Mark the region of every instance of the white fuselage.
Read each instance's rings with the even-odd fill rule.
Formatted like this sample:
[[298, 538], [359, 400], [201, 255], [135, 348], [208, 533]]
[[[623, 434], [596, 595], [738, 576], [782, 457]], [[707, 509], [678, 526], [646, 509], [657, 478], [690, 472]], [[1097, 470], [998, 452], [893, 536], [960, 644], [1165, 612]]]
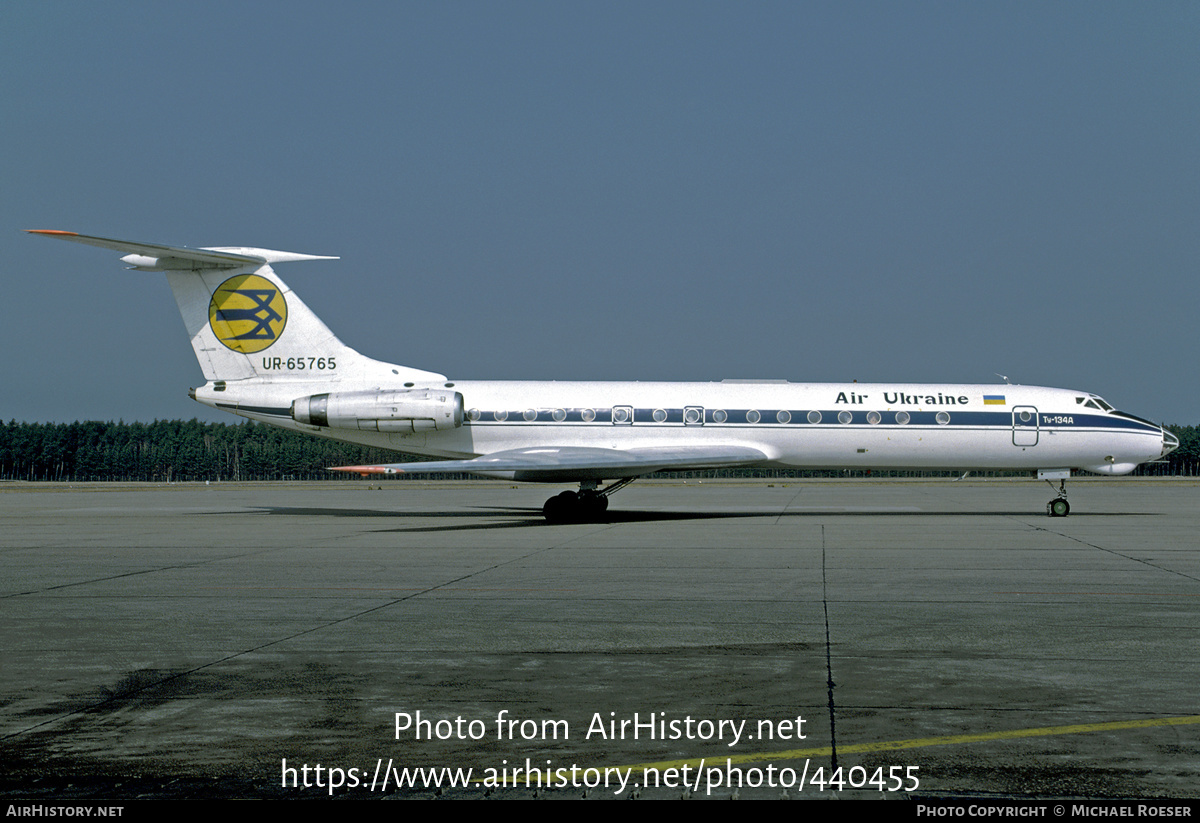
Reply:
[[289, 405], [299, 397], [322, 391], [380, 388], [380, 384], [331, 386], [327, 383], [281, 379], [277, 381], [232, 381], [223, 392], [214, 391], [212, 383], [196, 392], [196, 400], [251, 418], [341, 440], [423, 455], [466, 458], [519, 448], [572, 446], [617, 449], [726, 445], [753, 447], [768, 456], [763, 466], [807, 468], [1085, 469], [1105, 474], [1122, 474], [1165, 453], [1164, 432], [1158, 425], [1096, 405], [1087, 392], [1015, 385], [931, 384], [815, 384], [751, 381], [696, 383], [480, 381], [448, 381], [435, 386], [462, 394], [465, 413], [462, 425], [452, 430], [402, 434], [346, 428], [325, 428], [300, 424], [290, 418]]

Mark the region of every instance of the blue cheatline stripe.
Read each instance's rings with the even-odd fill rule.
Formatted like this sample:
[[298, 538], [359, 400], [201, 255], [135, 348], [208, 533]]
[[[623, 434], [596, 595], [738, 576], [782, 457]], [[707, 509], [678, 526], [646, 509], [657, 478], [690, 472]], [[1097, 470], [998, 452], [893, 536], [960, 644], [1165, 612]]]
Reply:
[[[907, 424], [896, 423], [896, 411], [878, 412], [882, 418], [878, 424], [872, 424], [866, 419], [870, 409], [733, 409], [705, 408], [704, 413], [704, 426], [772, 426], [829, 427], [856, 426], [872, 428], [879, 426], [902, 428], [906, 426], [949, 428], [1012, 428], [1014, 415], [1009, 411], [972, 411], [947, 409], [924, 411], [903, 410], [910, 418]], [[1141, 431], [1158, 435], [1161, 429], [1154, 424], [1112, 415], [1071, 413], [1055, 414], [1041, 412], [1039, 420], [1021, 424], [1020, 428], [1065, 431], [1078, 430], [1101, 431]], [[612, 425], [612, 408], [580, 408], [562, 409], [566, 416], [560, 421], [554, 421], [554, 409], [538, 408], [534, 419], [526, 420], [522, 409], [507, 409], [507, 418], [501, 421], [495, 420], [495, 410], [480, 411], [478, 420], [467, 420], [468, 424], [586, 423]], [[668, 409], [647, 407], [633, 409], [633, 423], [640, 425], [684, 425], [685, 408]], [[822, 419], [816, 424], [808, 422], [808, 413], [818, 411]], [[845, 411], [851, 415], [850, 423], [841, 424], [837, 417]], [[949, 423], [939, 425], [937, 417], [941, 412], [950, 415]], [[726, 414], [726, 419], [719, 424], [713, 415], [720, 410]], [[594, 419], [588, 422], [582, 418], [585, 410], [594, 412]], [[786, 413], [784, 423], [779, 422], [781, 411]], [[657, 410], [664, 419], [656, 420], [654, 416]], [[759, 416], [757, 422], [751, 422], [754, 412]]]

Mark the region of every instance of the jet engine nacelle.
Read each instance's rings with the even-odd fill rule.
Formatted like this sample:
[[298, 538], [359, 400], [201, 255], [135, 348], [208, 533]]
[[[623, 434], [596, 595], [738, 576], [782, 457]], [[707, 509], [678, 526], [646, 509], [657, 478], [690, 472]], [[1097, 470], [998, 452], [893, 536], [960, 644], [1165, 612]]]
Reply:
[[462, 426], [464, 416], [464, 401], [461, 393], [440, 389], [416, 389], [398, 391], [382, 390], [326, 393], [309, 396], [292, 401], [291, 412], [293, 419], [302, 424], [333, 428], [406, 433], [451, 429]]

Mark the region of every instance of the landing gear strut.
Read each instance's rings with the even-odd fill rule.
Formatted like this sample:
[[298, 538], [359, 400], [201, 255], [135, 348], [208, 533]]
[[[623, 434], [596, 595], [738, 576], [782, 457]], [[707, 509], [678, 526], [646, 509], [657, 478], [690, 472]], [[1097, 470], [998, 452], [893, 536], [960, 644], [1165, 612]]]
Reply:
[[[1065, 488], [1065, 480], [1060, 480], [1059, 488], [1057, 490], [1059, 496], [1047, 503], [1047, 512], [1050, 517], [1064, 517], [1068, 515], [1070, 511], [1070, 506], [1066, 498], [1067, 494]], [[1053, 483], [1049, 480], [1045, 481], [1054, 489]]]
[[625, 478], [601, 490], [597, 481], [587, 481], [581, 482], [579, 491], [564, 491], [546, 501], [543, 507], [543, 514], [547, 522], [554, 523], [581, 522], [597, 522], [603, 519], [608, 507], [608, 496], [632, 482], [635, 478]]

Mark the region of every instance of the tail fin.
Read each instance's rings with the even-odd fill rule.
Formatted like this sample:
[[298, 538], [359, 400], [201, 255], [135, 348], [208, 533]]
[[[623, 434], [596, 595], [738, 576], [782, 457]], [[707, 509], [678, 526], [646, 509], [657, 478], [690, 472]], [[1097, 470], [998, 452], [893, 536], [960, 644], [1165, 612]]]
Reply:
[[342, 343], [272, 270], [271, 263], [307, 260], [331, 260], [336, 258], [244, 247], [219, 247], [196, 249], [130, 242], [60, 231], [29, 230], [35, 234], [126, 252], [122, 260], [135, 270], [165, 271], [205, 378], [210, 381], [232, 381], [258, 377], [337, 380], [368, 378], [377, 371], [392, 381], [443, 381], [444, 375], [382, 363], [366, 357]]

